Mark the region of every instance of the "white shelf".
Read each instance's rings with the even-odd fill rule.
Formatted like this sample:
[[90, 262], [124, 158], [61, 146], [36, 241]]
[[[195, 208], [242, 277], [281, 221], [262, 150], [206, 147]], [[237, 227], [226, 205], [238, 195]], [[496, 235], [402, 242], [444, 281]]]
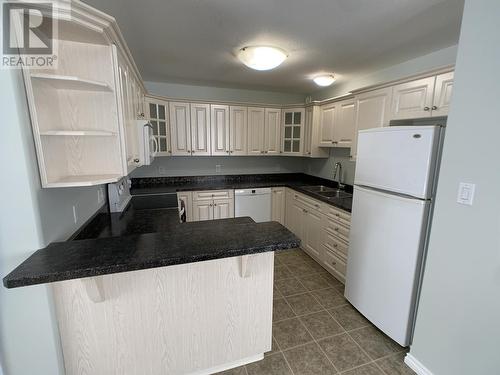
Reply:
[[107, 174], [105, 175], [89, 175], [69, 176], [63, 177], [56, 181], [48, 182], [45, 187], [51, 188], [66, 187], [88, 186], [92, 186], [116, 182], [123, 176], [114, 174]]
[[113, 92], [112, 88], [105, 82], [94, 81], [80, 78], [75, 76], [70, 76], [58, 75], [42, 73], [32, 73], [30, 77], [36, 81], [40, 81], [45, 83], [56, 89], [76, 90], [89, 91], [94, 91]]
[[118, 133], [110, 131], [88, 130], [47, 130], [45, 131], [41, 131], [39, 135], [46, 136], [114, 136]]

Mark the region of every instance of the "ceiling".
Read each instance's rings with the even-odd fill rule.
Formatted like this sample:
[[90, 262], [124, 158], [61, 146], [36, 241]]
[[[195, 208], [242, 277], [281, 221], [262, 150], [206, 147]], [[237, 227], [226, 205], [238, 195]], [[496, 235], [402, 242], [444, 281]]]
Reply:
[[[115, 17], [140, 70], [144, 80], [226, 87], [258, 89], [299, 93], [309, 93], [319, 89], [310, 79], [321, 72], [334, 72], [341, 81], [408, 60], [456, 44], [458, 40], [464, 0], [230, 0], [86, 0], [87, 3]], [[290, 56], [282, 65], [274, 70], [262, 72], [250, 70], [236, 59], [235, 52], [242, 47], [255, 44], [274, 45], [287, 50]]]

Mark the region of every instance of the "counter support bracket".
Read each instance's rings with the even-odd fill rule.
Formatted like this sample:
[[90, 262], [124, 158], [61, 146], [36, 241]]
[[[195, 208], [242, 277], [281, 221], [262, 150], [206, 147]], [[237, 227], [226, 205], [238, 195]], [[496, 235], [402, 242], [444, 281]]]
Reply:
[[241, 257], [241, 276], [242, 278], [246, 278], [249, 277], [250, 273], [251, 260], [250, 255], [244, 255], [242, 256]]
[[92, 277], [89, 277], [81, 279], [82, 282], [85, 287], [88, 296], [90, 300], [96, 303], [103, 302], [105, 298], [103, 283], [103, 276], [96, 276]]

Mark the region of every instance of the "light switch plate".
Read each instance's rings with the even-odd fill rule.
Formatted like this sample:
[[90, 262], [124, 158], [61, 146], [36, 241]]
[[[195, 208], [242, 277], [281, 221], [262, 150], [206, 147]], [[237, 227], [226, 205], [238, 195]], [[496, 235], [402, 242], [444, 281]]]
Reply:
[[459, 185], [458, 193], [457, 198], [457, 202], [461, 204], [468, 205], [472, 205], [473, 203], [474, 196], [475, 190], [475, 184], [461, 182]]

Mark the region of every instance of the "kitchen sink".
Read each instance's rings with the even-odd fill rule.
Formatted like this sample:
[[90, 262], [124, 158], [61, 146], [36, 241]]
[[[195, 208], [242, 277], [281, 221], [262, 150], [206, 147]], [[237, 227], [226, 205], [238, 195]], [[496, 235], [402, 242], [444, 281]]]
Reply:
[[352, 197], [352, 194], [346, 192], [341, 190], [333, 189], [332, 191], [328, 191], [318, 192], [318, 194], [322, 196], [330, 199], [337, 198], [348, 198]]
[[317, 193], [330, 192], [338, 191], [338, 189], [322, 185], [315, 185], [313, 186], [302, 186], [301, 188], [308, 191]]

